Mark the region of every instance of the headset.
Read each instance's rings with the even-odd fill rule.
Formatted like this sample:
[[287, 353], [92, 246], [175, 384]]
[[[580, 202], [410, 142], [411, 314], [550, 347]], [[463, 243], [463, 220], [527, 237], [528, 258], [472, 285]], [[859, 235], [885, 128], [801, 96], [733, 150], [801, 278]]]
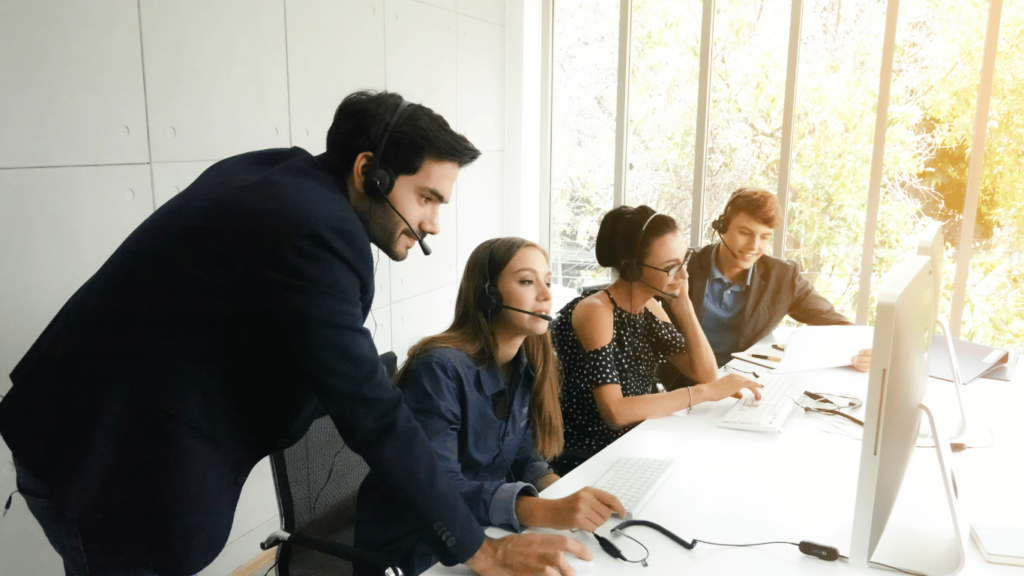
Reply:
[[633, 259], [623, 261], [620, 267], [620, 277], [624, 280], [630, 283], [640, 281], [643, 274], [643, 265], [640, 261], [640, 256], [642, 241], [647, 227], [654, 218], [660, 215], [656, 210], [645, 222], [641, 228], [636, 241], [636, 247]]
[[405, 109], [409, 106], [409, 102], [402, 99], [396, 111], [391, 118], [389, 122], [373, 157], [373, 166], [364, 175], [364, 190], [367, 196], [373, 200], [386, 202], [401, 219], [416, 238], [424, 254], [428, 256], [433, 252], [427, 245], [423, 236], [409, 224], [408, 220], [400, 213], [388, 197], [394, 188], [396, 177], [395, 173], [382, 162], [382, 154], [391, 131], [397, 123]]
[[721, 244], [725, 247], [734, 258], [738, 260], [739, 256], [725, 243], [721, 233], [727, 230], [725, 223], [731, 206], [735, 200], [739, 197], [741, 193], [747, 190], [747, 188], [741, 188], [734, 193], [727, 202], [722, 212], [710, 225], [712, 229], [719, 235]]
[[553, 317], [546, 315], [508, 306], [503, 303], [503, 297], [497, 286], [491, 283], [490, 272], [491, 254], [497, 241], [493, 241], [488, 248], [485, 264], [486, 283], [478, 300], [478, 306], [490, 319], [491, 314], [501, 309], [506, 309], [537, 317], [545, 320], [549, 322], [553, 321]]

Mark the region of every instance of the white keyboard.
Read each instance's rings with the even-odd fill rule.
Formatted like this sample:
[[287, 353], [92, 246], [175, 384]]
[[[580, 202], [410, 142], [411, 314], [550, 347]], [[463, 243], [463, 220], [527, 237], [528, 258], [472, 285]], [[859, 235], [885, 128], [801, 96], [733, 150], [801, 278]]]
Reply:
[[754, 431], [779, 432], [803, 392], [781, 376], [764, 375], [757, 380], [765, 387], [760, 390], [762, 398], [757, 402], [752, 395], [737, 401], [728, 411], [719, 423], [719, 427]]
[[641, 458], [620, 458], [608, 469], [593, 486], [615, 495], [620, 501], [628, 512], [634, 515], [666, 478], [673, 460]]

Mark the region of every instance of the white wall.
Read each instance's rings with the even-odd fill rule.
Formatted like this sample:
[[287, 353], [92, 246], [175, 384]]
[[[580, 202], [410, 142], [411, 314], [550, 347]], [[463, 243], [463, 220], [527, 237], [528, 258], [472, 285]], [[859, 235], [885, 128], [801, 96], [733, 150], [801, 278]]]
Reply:
[[[176, 0], [107, 0], [99, 3], [50, 0], [3, 0], [0, 9], [0, 395], [10, 390], [9, 372], [59, 308], [143, 219], [217, 160], [246, 150], [297, 145], [319, 154], [334, 110], [344, 95], [361, 88], [389, 89], [440, 112], [483, 151], [483, 157], [460, 176], [452, 203], [442, 210], [442, 234], [430, 241], [435, 253], [428, 259], [417, 251], [403, 264], [379, 261], [373, 316], [367, 322], [381, 351], [393, 349], [401, 356], [418, 338], [441, 330], [449, 323], [462, 265], [477, 242], [502, 233], [506, 215], [506, 129], [520, 142], [518, 123], [506, 128], [506, 94], [520, 94], [522, 80], [506, 87], [506, 0]], [[228, 546], [203, 575], [227, 574], [260, 552], [256, 543], [280, 524], [269, 465], [263, 461], [245, 484]], [[17, 495], [10, 513], [0, 521], [0, 573], [27, 576], [61, 573], [60, 562]], [[16, 488], [9, 450], [0, 442], [0, 493], [3, 499]]]

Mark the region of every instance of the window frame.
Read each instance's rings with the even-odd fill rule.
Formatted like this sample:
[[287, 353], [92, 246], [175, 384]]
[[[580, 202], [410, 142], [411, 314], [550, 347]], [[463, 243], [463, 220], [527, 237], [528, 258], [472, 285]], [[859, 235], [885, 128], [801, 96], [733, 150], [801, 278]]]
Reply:
[[[971, 149], [983, 153], [971, 154], [961, 232], [956, 244], [956, 269], [949, 324], [952, 335], [959, 338], [961, 332], [977, 212], [1001, 16], [1002, 0], [990, 0]], [[878, 217], [896, 33], [899, 15], [899, 0], [887, 0], [886, 17], [870, 176], [867, 194], [868, 200], [856, 311], [856, 324], [866, 324], [869, 310], [875, 238]], [[690, 243], [691, 247], [700, 246], [707, 175], [707, 153], [712, 54], [716, 0], [703, 0], [703, 7], [696, 135]], [[783, 223], [774, 239], [774, 253], [784, 255], [788, 209], [789, 186], [794, 143], [794, 121], [797, 93], [804, 0], [792, 0], [778, 188], [778, 196]], [[554, 15], [555, 0], [542, 0], [541, 123], [540, 243], [551, 253], [551, 182]], [[616, 117], [615, 176], [612, 209], [626, 203], [629, 97], [633, 0], [620, 0], [619, 40]]]

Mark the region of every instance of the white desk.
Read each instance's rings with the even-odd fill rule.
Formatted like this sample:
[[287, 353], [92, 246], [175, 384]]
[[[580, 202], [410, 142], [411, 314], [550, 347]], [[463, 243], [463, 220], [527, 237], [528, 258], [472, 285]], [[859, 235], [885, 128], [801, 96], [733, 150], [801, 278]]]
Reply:
[[[808, 540], [837, 547], [842, 555], [849, 555], [861, 442], [842, 433], [860, 436], [860, 427], [829, 424], [838, 417], [810, 416], [795, 410], [780, 434], [748, 432], [718, 428], [717, 423], [734, 400], [697, 405], [690, 414], [682, 413], [643, 423], [546, 490], [541, 496], [558, 499], [596, 481], [616, 459], [625, 456], [676, 459], [669, 478], [635, 516], [664, 525], [682, 538], [727, 543]], [[963, 389], [969, 419], [995, 431], [994, 447], [970, 449], [951, 455], [959, 492], [961, 533], [966, 541], [967, 563], [961, 574], [1023, 575], [1023, 568], [985, 562], [969, 534], [970, 522], [1024, 523], [1024, 369], [1018, 369], [1013, 383], [986, 380], [973, 383]], [[876, 568], [855, 568], [844, 562], [825, 562], [802, 554], [793, 546], [774, 545], [751, 548], [728, 548], [699, 544], [690, 552], [650, 529], [635, 526], [626, 531], [649, 548], [648, 568], [616, 560], [605, 554], [591, 535], [582, 532], [570, 535], [586, 544], [596, 558], [588, 574], [700, 575], [891, 574]], [[942, 564], [942, 549], [926, 548], [910, 556], [891, 556], [889, 548], [908, 538], [918, 546], [932, 541], [939, 547], [953, 535], [934, 449], [916, 449], [898, 500], [873, 560], [927, 573], [931, 564]], [[847, 368], [792, 374], [806, 390], [845, 393], [866, 399], [867, 376]], [[941, 405], [940, 414], [955, 414], [946, 401], [952, 398], [952, 384], [933, 379], [929, 399]], [[466, 567], [447, 568], [437, 564], [426, 574], [468, 574]], [[605, 537], [620, 520], [614, 517], [597, 531]], [[624, 537], [612, 538], [625, 551], [636, 548]], [[488, 534], [498, 538], [508, 533], [490, 527]], [[988, 443], [988, 433], [980, 439], [968, 437], [970, 443]], [[864, 407], [852, 413], [863, 420]]]

